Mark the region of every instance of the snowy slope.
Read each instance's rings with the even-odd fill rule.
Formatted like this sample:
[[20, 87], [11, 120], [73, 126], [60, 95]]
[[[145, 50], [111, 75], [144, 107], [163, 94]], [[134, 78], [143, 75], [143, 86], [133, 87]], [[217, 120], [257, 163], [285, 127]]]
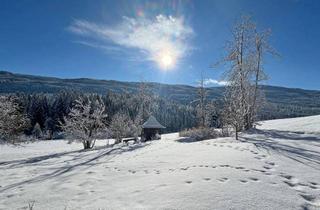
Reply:
[[[98, 146], [94, 151], [81, 151], [82, 144], [68, 144], [64, 141], [44, 141], [15, 147], [6, 145], [0, 146], [0, 209], [26, 209], [29, 203], [35, 200], [34, 209], [190, 209], [320, 209], [320, 140], [320, 127], [320, 116], [313, 117], [278, 120], [262, 122], [257, 129], [241, 135], [241, 141], [236, 141], [232, 138], [222, 138], [197, 142], [192, 142], [186, 139], [179, 138], [177, 134], [164, 135], [161, 141], [155, 141], [137, 145], [108, 147], [103, 147], [106, 141], [99, 141]], [[312, 121], [312, 126], [307, 125]]]
[[320, 115], [315, 115], [317, 116], [301, 117], [297, 118], [285, 119], [272, 120], [261, 122], [261, 129], [274, 129], [284, 131], [302, 132], [320, 134]]

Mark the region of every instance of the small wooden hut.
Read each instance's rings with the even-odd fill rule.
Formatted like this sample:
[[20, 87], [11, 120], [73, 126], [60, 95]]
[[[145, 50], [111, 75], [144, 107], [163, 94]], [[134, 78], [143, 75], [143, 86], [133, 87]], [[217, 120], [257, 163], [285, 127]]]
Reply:
[[157, 139], [161, 139], [160, 133], [161, 134], [160, 130], [166, 128], [158, 122], [154, 116], [150, 116], [148, 120], [142, 125], [142, 137], [145, 141]]

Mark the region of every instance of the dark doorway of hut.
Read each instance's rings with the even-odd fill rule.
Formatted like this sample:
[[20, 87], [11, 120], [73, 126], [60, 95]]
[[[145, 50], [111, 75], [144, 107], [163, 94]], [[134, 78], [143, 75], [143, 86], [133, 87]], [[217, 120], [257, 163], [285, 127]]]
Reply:
[[142, 125], [142, 133], [141, 137], [142, 141], [157, 140], [161, 139], [161, 129], [162, 129], [166, 128], [158, 122], [154, 116], [150, 116], [146, 122]]

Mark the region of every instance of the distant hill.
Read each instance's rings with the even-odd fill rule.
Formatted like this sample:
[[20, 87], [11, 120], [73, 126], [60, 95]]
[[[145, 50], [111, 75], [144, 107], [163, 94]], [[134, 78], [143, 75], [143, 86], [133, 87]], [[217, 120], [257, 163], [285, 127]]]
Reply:
[[[26, 93], [55, 93], [66, 89], [80, 91], [86, 93], [92, 93], [105, 94], [109, 91], [120, 92], [137, 92], [139, 87], [139, 82], [125, 82], [110, 80], [101, 80], [84, 78], [74, 79], [61, 79], [59, 78], [17, 74], [5, 71], [0, 71], [0, 94], [21, 92]], [[311, 115], [320, 114], [320, 91], [313, 90], [309, 90], [271, 86], [262, 86], [265, 92], [268, 103], [263, 115], [269, 115], [262, 118], [269, 118], [291, 117]], [[174, 85], [155, 83], [147, 83], [151, 91], [159, 96], [185, 104], [189, 103], [195, 99], [197, 94], [197, 88], [189, 85]], [[208, 90], [208, 99], [221, 99], [224, 91], [224, 87], [209, 87]]]

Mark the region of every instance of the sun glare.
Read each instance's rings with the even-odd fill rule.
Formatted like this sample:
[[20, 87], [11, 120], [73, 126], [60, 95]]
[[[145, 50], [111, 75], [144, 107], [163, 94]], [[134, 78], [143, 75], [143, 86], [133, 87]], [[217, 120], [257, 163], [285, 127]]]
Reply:
[[171, 65], [172, 65], [172, 63], [173, 61], [171, 56], [169, 55], [163, 55], [161, 59], [162, 64], [167, 67]]
[[176, 60], [175, 56], [171, 53], [167, 51], [161, 53], [160, 54], [157, 59], [157, 61], [161, 69], [166, 70], [172, 69], [175, 65]]

